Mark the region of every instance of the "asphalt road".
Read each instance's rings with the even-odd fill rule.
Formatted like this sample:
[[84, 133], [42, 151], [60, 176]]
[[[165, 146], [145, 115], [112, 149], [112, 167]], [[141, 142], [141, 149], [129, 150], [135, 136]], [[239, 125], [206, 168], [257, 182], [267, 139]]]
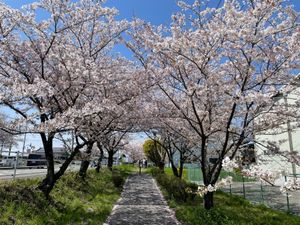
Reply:
[[[17, 169], [16, 172], [16, 177], [14, 178], [30, 178], [42, 176], [46, 175], [46, 168], [37, 168], [27, 169], [21, 168], [23, 169]], [[0, 172], [0, 180], [6, 180], [13, 179], [14, 169], [1, 169]], [[67, 169], [70, 170], [77, 170], [79, 169], [79, 165], [73, 165], [73, 164]], [[59, 169], [60, 165], [55, 166], [55, 168], [56, 172]]]

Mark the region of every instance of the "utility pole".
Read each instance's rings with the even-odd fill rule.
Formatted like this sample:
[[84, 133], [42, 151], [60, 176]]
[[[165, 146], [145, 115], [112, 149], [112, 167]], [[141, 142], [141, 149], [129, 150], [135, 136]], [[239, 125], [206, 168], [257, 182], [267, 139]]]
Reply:
[[11, 142], [9, 146], [9, 149], [8, 156], [12, 155], [11, 154], [12, 147], [13, 143]]
[[26, 134], [27, 134], [25, 131], [23, 142], [22, 151], [21, 158], [23, 159], [24, 158], [24, 154], [26, 141]]
[[2, 155], [2, 154], [4, 146], [4, 140], [1, 145], [0, 154], [1, 157]]
[[[288, 117], [287, 122], [287, 127], [288, 139], [290, 152], [293, 153], [294, 151], [293, 143], [292, 134], [290, 120]], [[293, 176], [296, 176], [296, 166], [294, 162], [292, 162], [292, 168]], [[285, 94], [284, 98], [286, 109], [288, 109], [288, 104], [287, 97]]]

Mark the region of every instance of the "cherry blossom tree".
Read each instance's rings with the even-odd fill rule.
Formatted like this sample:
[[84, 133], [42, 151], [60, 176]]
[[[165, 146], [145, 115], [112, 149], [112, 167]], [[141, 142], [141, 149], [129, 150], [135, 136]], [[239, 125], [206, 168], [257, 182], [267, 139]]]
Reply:
[[125, 151], [128, 156], [133, 160], [133, 163], [135, 163], [144, 158], [145, 158], [143, 151], [142, 144], [142, 143], [134, 141], [130, 141], [129, 139], [129, 143], [125, 146]]
[[[84, 153], [85, 157], [82, 161], [81, 166], [79, 171], [79, 175], [83, 178], [85, 177], [88, 167], [90, 163], [90, 158], [92, 154], [92, 148], [95, 142], [96, 143], [100, 154], [98, 159], [96, 171], [99, 172], [101, 164], [104, 154], [104, 149], [111, 153], [110, 161], [115, 153], [123, 143], [123, 138], [126, 133], [132, 126], [130, 122], [128, 122], [128, 117], [123, 114], [127, 111], [125, 102], [129, 103], [118, 98], [116, 98], [117, 102], [110, 102], [110, 105], [114, 110], [107, 109], [103, 111], [88, 115], [84, 120], [81, 116], [80, 118], [82, 125], [80, 128], [81, 134], [86, 138], [88, 142], [87, 147]], [[116, 107], [112, 107], [114, 103], [118, 105], [118, 111]], [[119, 136], [118, 133], [124, 134]], [[124, 105], [120, 103], [123, 101]], [[112, 161], [109, 163], [112, 165]]]
[[[164, 124], [160, 124], [156, 124], [156, 128], [152, 127], [156, 130], [151, 130], [147, 132], [146, 131], [147, 135], [151, 141], [160, 147], [163, 153], [165, 153], [171, 166], [173, 173], [173, 175], [179, 178], [182, 178], [183, 172], [184, 163], [194, 155], [194, 151], [193, 147], [195, 147], [193, 143], [184, 137], [177, 131], [175, 126], [172, 130], [166, 126], [163, 127]], [[150, 152], [156, 152], [153, 148]], [[177, 157], [178, 161], [175, 161], [175, 157]], [[152, 158], [151, 157], [148, 152], [148, 157]], [[174, 120], [172, 125], [175, 125]]]
[[[107, 150], [110, 156], [110, 161], [109, 165], [113, 163], [112, 158], [120, 146], [125, 144], [123, 139], [128, 135], [125, 134], [133, 128], [137, 113], [136, 100], [140, 96], [140, 92], [144, 89], [143, 85], [139, 85], [142, 81], [139, 77], [139, 71], [134, 64], [123, 58], [118, 58], [115, 60], [111, 59], [112, 70], [108, 74], [108, 69], [106, 75], [111, 74], [114, 76], [104, 81], [106, 84], [90, 91], [88, 103], [83, 106], [83, 109], [86, 108], [84, 117], [80, 111], [71, 113], [68, 121], [72, 120], [75, 128], [77, 126], [83, 136], [90, 142], [97, 143], [100, 153], [99, 159], [97, 165], [97, 171], [100, 170], [100, 166], [103, 156], [104, 150]], [[80, 172], [84, 178], [90, 161], [88, 157], [87, 159], [82, 161], [82, 166]], [[91, 148], [87, 148], [85, 154], [90, 155], [91, 153]], [[94, 107], [100, 103], [102, 105]], [[114, 69], [118, 67], [118, 71]], [[77, 117], [73, 117], [76, 113]]]
[[3, 151], [5, 149], [9, 149], [9, 153], [10, 155], [10, 151], [13, 146], [17, 146], [19, 141], [17, 137], [14, 135], [5, 131], [1, 130], [1, 128], [5, 128], [9, 122], [4, 114], [0, 114], [0, 157], [2, 157]]
[[[274, 104], [272, 98], [284, 84], [287, 88], [297, 73], [296, 69], [299, 65], [299, 33], [298, 14], [282, 0], [247, 0], [243, 1], [233, 0], [226, 0], [223, 5], [218, 8], [210, 8], [197, 1], [190, 5], [180, 0], [179, 4], [183, 11], [172, 16], [173, 21], [169, 29], [162, 26], [156, 27], [142, 21], [136, 20], [137, 27], [131, 32], [134, 42], [128, 44], [144, 67], [146, 78], [157, 82], [157, 86], [160, 90], [160, 94], [156, 93], [154, 97], [160, 99], [163, 94], [172, 106], [167, 113], [176, 115], [188, 123], [188, 127], [195, 134], [191, 135], [198, 138], [198, 146], [201, 152], [200, 161], [204, 184], [209, 190], [213, 190], [217, 183], [222, 166], [222, 161], [227, 156], [232, 160], [246, 139], [253, 139], [253, 133], [265, 128], [266, 124], [253, 125], [253, 121], [257, 118], [262, 118], [263, 114], [267, 112], [266, 106], [273, 110], [273, 114], [279, 115], [284, 111], [284, 107], [271, 108]], [[204, 194], [204, 205], [207, 210], [213, 207], [213, 192], [209, 191]], [[278, 125], [278, 117], [268, 117], [268, 128]]]
[[[93, 106], [94, 111], [100, 111], [104, 108], [110, 107], [109, 98], [102, 98], [107, 95], [106, 84], [115, 82], [114, 70], [119, 69], [121, 74], [122, 70], [116, 65], [117, 59], [112, 60], [113, 56], [110, 52], [122, 32], [127, 29], [128, 25], [127, 21], [117, 21], [113, 18], [117, 15], [117, 9], [104, 7], [101, 1], [82, 0], [75, 2], [57, 0], [53, 1], [42, 0], [24, 7], [22, 10], [14, 10], [1, 3], [1, 40], [0, 44], [1, 52], [0, 67], [1, 79], [1, 103], [12, 110], [17, 114], [15, 121], [5, 130], [15, 133], [24, 133], [24, 127], [27, 127], [27, 132], [40, 134], [44, 148], [47, 162], [47, 176], [40, 185], [40, 189], [48, 196], [55, 183], [62, 175], [74, 157], [83, 146], [87, 144], [87, 140], [82, 133], [82, 125], [78, 119], [78, 115], [91, 114], [87, 111]], [[77, 144], [72, 153], [57, 173], [54, 172], [53, 147], [53, 139], [57, 133], [74, 129]], [[90, 93], [96, 90], [103, 95], [99, 95], [97, 104], [92, 105]], [[49, 18], [41, 21], [36, 20], [39, 9], [49, 14]]]
[[122, 132], [113, 132], [108, 135], [105, 140], [102, 141], [102, 144], [104, 148], [107, 152], [108, 154], [108, 158], [107, 167], [111, 170], [112, 170], [114, 159], [113, 161], [113, 156], [119, 151], [125, 147], [128, 143], [127, 139], [126, 141], [127, 130], [126, 130]]
[[[190, 131], [186, 122], [187, 121], [182, 120], [181, 115], [176, 113], [172, 109], [173, 106], [166, 96], [161, 96], [156, 99], [156, 93], [159, 93], [159, 89], [153, 84], [146, 90], [148, 91], [139, 97], [144, 102], [140, 102], [143, 108], [142, 115], [135, 120], [136, 126], [148, 136], [152, 141], [156, 140], [159, 145], [165, 152], [171, 165], [174, 176], [181, 178], [183, 173], [183, 167], [185, 162], [199, 158], [199, 154], [197, 152], [197, 140]], [[179, 161], [175, 161], [176, 158]]]

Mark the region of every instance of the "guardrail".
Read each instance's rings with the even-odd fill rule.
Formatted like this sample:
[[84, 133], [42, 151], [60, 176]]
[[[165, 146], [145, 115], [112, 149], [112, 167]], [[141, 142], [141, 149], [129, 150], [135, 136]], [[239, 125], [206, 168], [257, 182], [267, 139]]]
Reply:
[[[9, 153], [9, 155], [2, 155], [2, 158], [0, 158], [2, 165], [2, 167], [0, 162], [0, 179], [16, 179], [17, 175], [19, 175], [19, 177], [25, 177], [32, 174], [35, 175], [39, 175], [46, 174], [46, 169], [45, 171], [41, 171], [23, 172], [21, 174], [17, 174], [17, 170], [31, 169], [35, 170], [36, 169], [42, 169], [46, 168], [46, 163], [47, 163], [46, 159], [30, 159], [21, 157], [21, 156], [20, 152], [16, 151], [2, 151], [2, 153]], [[54, 158], [55, 166], [61, 165], [65, 160], [55, 159]], [[44, 164], [27, 166], [27, 162], [31, 162], [35, 163], [40, 162], [45, 162]], [[70, 164], [72, 165], [77, 164], [75, 165], [79, 165], [81, 161], [75, 160]], [[11, 173], [3, 174], [1, 174], [1, 170], [2, 172], [7, 171], [11, 171]], [[11, 166], [6, 166], [9, 165]]]

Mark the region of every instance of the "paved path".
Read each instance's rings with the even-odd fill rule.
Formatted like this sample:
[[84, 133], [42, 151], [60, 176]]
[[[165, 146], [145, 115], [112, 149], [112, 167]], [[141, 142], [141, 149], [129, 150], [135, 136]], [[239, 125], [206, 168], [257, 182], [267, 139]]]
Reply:
[[176, 219], [173, 212], [169, 208], [161, 193], [153, 179], [149, 175], [143, 174], [134, 174], [129, 177], [125, 183], [123, 192], [120, 199], [116, 204], [110, 216], [104, 225], [181, 225]]

